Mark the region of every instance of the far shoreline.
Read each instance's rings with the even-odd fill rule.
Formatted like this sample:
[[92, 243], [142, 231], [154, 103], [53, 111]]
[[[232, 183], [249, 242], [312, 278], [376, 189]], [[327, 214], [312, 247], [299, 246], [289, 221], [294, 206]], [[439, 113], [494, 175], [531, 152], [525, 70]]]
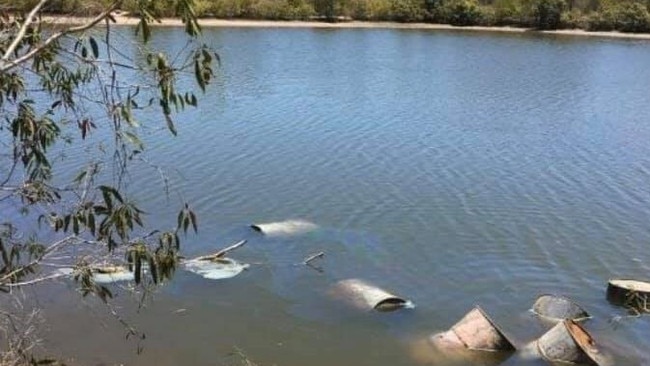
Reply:
[[[325, 29], [389, 29], [453, 31], [468, 32], [484, 32], [553, 35], [584, 37], [641, 40], [650, 40], [650, 33], [629, 33], [596, 31], [592, 32], [579, 29], [540, 30], [529, 28], [522, 28], [503, 26], [454, 26], [446, 24], [382, 22], [378, 21], [343, 21], [339, 22], [305, 21], [259, 20], [202, 18], [198, 22], [202, 27], [229, 28], [302, 28]], [[43, 21], [54, 24], [80, 24], [86, 22], [90, 18], [76, 17], [67, 17], [45, 16]], [[140, 22], [138, 18], [117, 14], [113, 15], [116, 21], [115, 25], [136, 25]], [[183, 26], [182, 20], [175, 18], [163, 18], [159, 22], [151, 23], [152, 26], [162, 26], [172, 27]]]

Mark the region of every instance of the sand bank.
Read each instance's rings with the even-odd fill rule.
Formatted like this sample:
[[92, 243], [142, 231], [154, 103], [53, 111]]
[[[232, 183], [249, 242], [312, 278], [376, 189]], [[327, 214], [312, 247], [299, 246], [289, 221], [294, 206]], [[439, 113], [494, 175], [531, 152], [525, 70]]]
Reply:
[[[547, 31], [540, 31], [532, 29], [509, 27], [496, 27], [476, 26], [460, 27], [443, 24], [417, 23], [377, 22], [353, 21], [332, 23], [315, 21], [284, 21], [212, 19], [206, 18], [199, 21], [202, 27], [212, 27], [235, 28], [241, 27], [252, 28], [304, 28], [327, 29], [398, 29], [431, 30], [474, 32], [487, 32], [544, 34], [568, 36], [650, 40], [650, 33], [593, 32], [576, 29], [571, 29]], [[47, 22], [58, 24], [77, 24], [85, 22], [88, 18], [72, 17], [44, 17]], [[115, 18], [118, 25], [136, 25], [140, 19], [116, 14]], [[161, 26], [182, 26], [181, 20], [166, 18], [152, 25]]]

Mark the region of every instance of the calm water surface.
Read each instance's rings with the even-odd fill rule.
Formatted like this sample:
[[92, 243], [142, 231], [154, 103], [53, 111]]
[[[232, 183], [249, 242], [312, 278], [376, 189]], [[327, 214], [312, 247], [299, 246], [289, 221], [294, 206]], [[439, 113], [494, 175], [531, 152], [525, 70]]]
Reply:
[[[173, 221], [179, 194], [193, 204], [200, 217], [200, 234], [186, 238], [184, 252], [189, 255], [206, 253], [244, 238], [249, 243], [231, 256], [252, 264], [250, 270], [231, 280], [211, 281], [183, 271], [155, 296], [155, 300], [137, 314], [127, 293], [116, 300], [125, 314], [147, 333], [142, 355], [135, 354], [136, 342], [124, 340], [124, 332], [92, 299], [80, 304], [65, 284], [43, 302], [50, 305], [49, 346], [64, 355], [75, 355], [78, 364], [219, 365], [236, 361], [227, 357], [235, 346], [262, 365], [419, 365], [417, 339], [448, 327], [479, 303], [519, 345], [536, 338], [547, 329], [527, 312], [537, 295], [544, 293], [566, 294], [585, 306], [595, 318], [585, 326], [604, 347], [615, 351], [617, 365], [648, 364], [650, 321], [647, 317], [613, 322], [614, 317], [627, 314], [604, 301], [606, 284], [611, 276], [650, 278], [650, 98], [650, 43], [642, 42], [552, 37], [387, 30], [206, 29], [206, 37], [219, 51], [223, 60], [218, 83], [202, 101], [200, 111], [185, 113], [179, 120], [179, 138], [153, 132], [149, 135], [151, 159], [169, 171], [173, 189], [169, 200], [164, 199], [154, 170], [134, 171], [132, 187], [150, 213], [150, 223]], [[416, 310], [387, 314], [356, 312], [333, 302], [326, 292], [335, 281], [353, 277], [369, 280], [415, 301]], [[249, 223], [303, 218], [320, 226], [307, 235], [267, 238], [248, 229]], [[180, 29], [159, 29], [156, 42], [173, 49], [182, 46]], [[326, 251], [321, 273], [299, 264], [308, 254]], [[541, 365], [545, 363], [513, 355], [501, 365]], [[450, 364], [429, 354], [430, 365]], [[496, 365], [485, 359], [457, 363]]]

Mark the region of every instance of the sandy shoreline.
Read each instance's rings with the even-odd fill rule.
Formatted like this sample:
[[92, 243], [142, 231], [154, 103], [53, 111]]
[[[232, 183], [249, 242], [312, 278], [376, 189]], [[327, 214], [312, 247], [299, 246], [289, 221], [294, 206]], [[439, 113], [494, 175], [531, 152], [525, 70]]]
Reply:
[[[575, 29], [571, 29], [547, 31], [539, 31], [531, 29], [510, 27], [494, 27], [478, 26], [460, 27], [443, 24], [416, 23], [377, 22], [355, 21], [333, 23], [313, 21], [280, 21], [258, 20], [200, 19], [199, 23], [204, 27], [244, 28], [305, 28], [328, 29], [401, 29], [424, 30], [435, 30], [477, 32], [518, 33], [546, 34], [553, 35], [626, 39], [650, 40], [650, 34], [646, 33], [592, 32]], [[72, 17], [45, 17], [45, 21], [56, 24], [75, 24], [84, 23], [88, 18]], [[117, 25], [136, 25], [140, 20], [135, 18], [117, 15], [115, 17]], [[157, 26], [182, 26], [181, 20], [166, 18], [157, 23], [151, 24]]]

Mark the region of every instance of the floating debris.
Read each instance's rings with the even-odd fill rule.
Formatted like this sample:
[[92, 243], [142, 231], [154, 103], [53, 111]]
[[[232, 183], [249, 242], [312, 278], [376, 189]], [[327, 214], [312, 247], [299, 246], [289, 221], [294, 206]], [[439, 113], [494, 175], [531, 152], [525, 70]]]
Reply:
[[[98, 284], [106, 284], [125, 281], [133, 281], [135, 278], [134, 273], [130, 271], [125, 266], [105, 266], [101, 267], [92, 267], [91, 269], [93, 281]], [[67, 276], [72, 276], [75, 272], [75, 268], [58, 268], [55, 273]]]
[[513, 351], [517, 349], [513, 344], [479, 306], [477, 306], [469, 312], [448, 331], [436, 334], [430, 337], [430, 342], [440, 349], [452, 349], [465, 348], [478, 351]]
[[300, 220], [288, 220], [284, 221], [251, 225], [251, 228], [266, 235], [272, 236], [295, 235], [307, 233], [318, 229], [318, 225], [315, 224], [308, 221]]
[[628, 279], [613, 279], [609, 281], [607, 291], [607, 300], [614, 305], [623, 306], [635, 309], [642, 312], [650, 312], [650, 282]]
[[537, 340], [537, 347], [542, 357], [546, 360], [552, 362], [565, 362], [599, 366], [603, 365], [600, 360], [604, 357], [597, 348], [594, 340], [589, 333], [576, 322], [572, 320], [565, 320], [556, 325], [550, 330]]
[[339, 282], [335, 284], [332, 291], [333, 295], [349, 303], [355, 307], [364, 310], [375, 310], [383, 312], [389, 312], [404, 308], [415, 308], [414, 304], [410, 301], [390, 293], [384, 290], [359, 279], [347, 279]]
[[568, 319], [576, 321], [581, 321], [590, 318], [590, 315], [580, 306], [568, 298], [563, 296], [546, 294], [538, 297], [534, 304], [532, 309], [534, 313], [544, 318], [555, 322], [559, 322]]
[[136, 278], [133, 272], [128, 270], [128, 268], [120, 266], [107, 266], [105, 267], [96, 267], [91, 269], [93, 274], [93, 279], [95, 283], [101, 284], [105, 284], [124, 281], [132, 281]]
[[231, 278], [239, 274], [248, 268], [249, 268], [249, 264], [241, 263], [229, 258], [203, 259], [199, 258], [185, 261], [183, 263], [184, 268], [189, 271], [197, 274], [207, 279], [216, 279], [214, 280]]

